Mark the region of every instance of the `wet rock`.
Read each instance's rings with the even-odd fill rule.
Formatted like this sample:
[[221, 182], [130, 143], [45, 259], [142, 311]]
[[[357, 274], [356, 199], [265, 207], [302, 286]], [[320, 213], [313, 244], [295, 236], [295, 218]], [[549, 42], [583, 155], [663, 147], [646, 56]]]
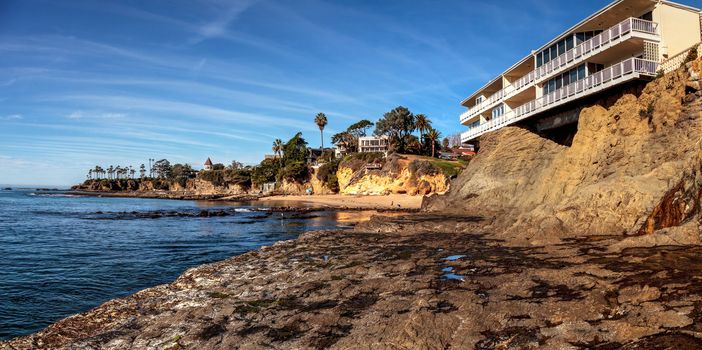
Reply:
[[654, 287], [650, 287], [646, 285], [642, 287], [640, 286], [633, 286], [624, 288], [619, 291], [618, 302], [621, 304], [629, 303], [628, 304], [638, 305], [645, 302], [656, 300], [661, 297], [661, 293], [659, 289]]

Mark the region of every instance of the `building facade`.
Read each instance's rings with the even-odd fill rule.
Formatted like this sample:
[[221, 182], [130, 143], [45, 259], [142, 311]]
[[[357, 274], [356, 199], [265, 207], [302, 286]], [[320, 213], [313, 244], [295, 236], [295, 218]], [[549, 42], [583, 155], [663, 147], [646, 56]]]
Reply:
[[210, 158], [208, 157], [204, 164], [203, 170], [208, 171], [212, 170], [213, 168], [213, 164]]
[[378, 152], [387, 153], [389, 148], [389, 137], [385, 136], [375, 137], [374, 135], [369, 137], [360, 137], [358, 141], [359, 147], [358, 151], [361, 153], [365, 153]]
[[465, 99], [460, 103], [468, 109], [460, 117], [460, 122], [469, 128], [461, 136], [461, 142], [472, 142], [483, 134], [512, 124], [552, 117], [547, 127], [558, 127], [576, 121], [583, 103], [616, 86], [654, 78], [663, 64], [674, 56], [678, 58], [700, 44], [702, 15], [699, 9], [664, 0], [617, 0], [566, 31], [542, 47], [534, 51]]

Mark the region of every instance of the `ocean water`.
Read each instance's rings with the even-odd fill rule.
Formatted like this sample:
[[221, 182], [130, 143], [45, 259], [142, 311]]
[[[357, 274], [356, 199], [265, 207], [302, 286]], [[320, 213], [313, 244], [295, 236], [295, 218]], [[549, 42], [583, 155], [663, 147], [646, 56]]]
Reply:
[[[145, 288], [172, 281], [188, 268], [205, 263], [221, 260], [282, 240], [294, 239], [302, 232], [321, 229], [350, 228], [353, 224], [367, 219], [373, 212], [335, 212], [287, 213], [271, 212], [250, 203], [229, 203], [126, 198], [77, 197], [55, 192], [42, 192], [30, 189], [8, 191], [0, 189], [0, 339], [29, 334], [70, 315], [88, 310], [110, 299], [125, 296]], [[227, 214], [223, 216], [200, 217], [203, 212]]]

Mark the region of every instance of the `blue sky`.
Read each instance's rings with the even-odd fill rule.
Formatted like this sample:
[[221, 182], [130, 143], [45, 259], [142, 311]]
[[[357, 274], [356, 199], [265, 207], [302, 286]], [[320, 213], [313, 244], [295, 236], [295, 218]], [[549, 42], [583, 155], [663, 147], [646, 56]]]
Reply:
[[[276, 138], [287, 139], [300, 130], [312, 146], [319, 146], [319, 132], [312, 119], [319, 112], [325, 112], [330, 121], [325, 131], [326, 138], [361, 119], [377, 120], [385, 112], [401, 104], [428, 116], [444, 135], [459, 132], [460, 100], [517, 60], [578, 21], [607, 4], [608, 0], [564, 2], [560, 0], [476, 1], [244, 0], [116, 1], [78, 0], [70, 1], [0, 0], [0, 183], [66, 185], [83, 181], [87, 169], [96, 165], [138, 165], [152, 158], [192, 164], [198, 168], [207, 157], [225, 164], [235, 160], [250, 164], [258, 163]], [[701, 1], [689, 0], [681, 2], [700, 7]]]

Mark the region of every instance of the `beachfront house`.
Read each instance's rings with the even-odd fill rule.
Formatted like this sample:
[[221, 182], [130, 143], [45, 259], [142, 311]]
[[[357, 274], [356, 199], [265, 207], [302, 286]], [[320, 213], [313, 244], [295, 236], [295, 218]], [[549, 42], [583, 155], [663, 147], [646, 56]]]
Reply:
[[461, 141], [474, 143], [481, 135], [509, 125], [522, 125], [543, 134], [563, 132], [576, 127], [580, 109], [601, 102], [605, 96], [616, 95], [618, 91], [636, 91], [647, 81], [656, 77], [658, 71], [669, 72], [680, 66], [693, 48], [699, 49], [701, 38], [700, 23], [702, 19], [700, 9], [664, 0], [617, 0], [583, 20], [517, 62], [501, 74], [467, 97], [460, 103], [467, 109], [460, 117], [460, 122], [468, 128], [461, 136]]
[[389, 148], [390, 140], [388, 136], [382, 135], [384, 136], [376, 136], [360, 137], [358, 140], [358, 152], [362, 153], [381, 152], [387, 154]]

